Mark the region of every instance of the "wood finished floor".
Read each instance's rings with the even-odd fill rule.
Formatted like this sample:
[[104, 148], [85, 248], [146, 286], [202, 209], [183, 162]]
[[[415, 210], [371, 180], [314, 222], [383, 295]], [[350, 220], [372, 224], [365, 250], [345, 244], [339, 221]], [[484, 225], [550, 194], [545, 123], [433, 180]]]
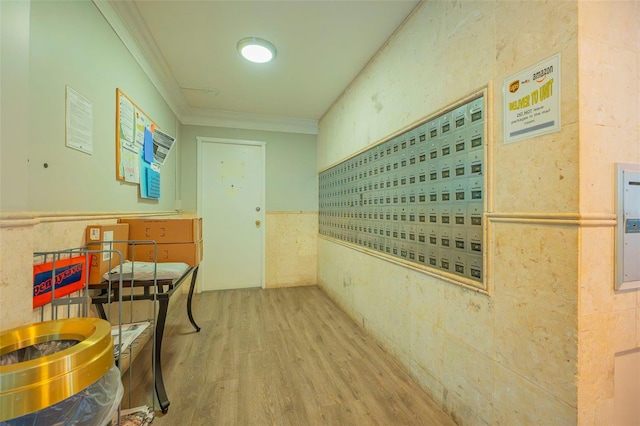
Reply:
[[[233, 290], [202, 293], [194, 296], [194, 317], [203, 330], [196, 334], [186, 316], [186, 296], [178, 296], [169, 311], [163, 347], [163, 368], [166, 387], [171, 404], [167, 415], [157, 411], [153, 425], [454, 425], [452, 421], [385, 352], [330, 299], [317, 286], [266, 290]], [[136, 361], [131, 372], [131, 403], [135, 406], [151, 401], [151, 377], [148, 366], [143, 365], [151, 358], [147, 347]], [[128, 373], [126, 373], [124, 407], [128, 399]]]

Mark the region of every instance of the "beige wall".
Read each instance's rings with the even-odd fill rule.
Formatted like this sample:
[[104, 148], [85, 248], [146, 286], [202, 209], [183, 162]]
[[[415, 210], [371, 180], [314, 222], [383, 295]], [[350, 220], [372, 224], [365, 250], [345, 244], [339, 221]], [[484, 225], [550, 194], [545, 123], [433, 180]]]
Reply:
[[317, 274], [317, 251], [318, 217], [317, 211], [287, 211], [279, 212], [267, 211], [266, 216], [266, 242], [265, 287], [270, 288], [315, 285]]
[[[35, 252], [62, 250], [82, 247], [85, 243], [86, 226], [101, 224], [115, 224], [120, 215], [114, 213], [66, 215], [58, 213], [43, 213], [0, 219], [0, 277], [1, 281], [0, 292], [0, 331], [52, 318], [49, 308], [32, 310], [32, 277]], [[174, 215], [159, 212], [157, 217], [178, 217]]]
[[197, 185], [197, 137], [204, 137], [245, 140], [266, 142], [265, 177], [266, 211], [316, 211], [318, 203], [318, 190], [316, 168], [317, 159], [316, 148], [316, 135], [284, 132], [186, 125], [181, 125], [182, 143], [180, 147], [182, 186], [182, 208], [186, 211], [196, 211]]
[[[88, 225], [116, 223], [120, 215], [116, 213], [68, 215], [56, 213], [14, 215], [0, 219], [0, 276], [2, 284], [0, 288], [0, 330], [11, 328], [42, 320], [41, 309], [31, 310], [31, 274], [33, 262], [33, 253], [38, 251], [59, 250], [80, 247], [85, 244], [85, 230]], [[266, 288], [273, 288], [310, 285], [316, 284], [317, 250], [317, 229], [318, 217], [316, 211], [286, 211], [282, 212], [266, 212]], [[168, 212], [158, 212], [159, 217], [178, 217]], [[44, 311], [44, 319], [50, 319], [50, 311]], [[188, 288], [183, 285], [183, 292]]]
[[[0, 181], [2, 186], [0, 194], [0, 330], [22, 325], [40, 319], [32, 310], [32, 276], [33, 252], [41, 250], [59, 250], [84, 245], [84, 229], [89, 224], [113, 222], [125, 212], [140, 212], [146, 215], [173, 214], [176, 184], [176, 155], [172, 152], [162, 170], [162, 199], [158, 202], [139, 200], [137, 185], [124, 184], [115, 179], [115, 89], [120, 87], [169, 133], [177, 132], [175, 116], [92, 2], [49, 1], [45, 2], [2, 2], [2, 132]], [[94, 117], [94, 151], [92, 156], [65, 147], [65, 84], [92, 100]]]
[[[29, 98], [28, 127], [17, 144], [28, 144], [28, 161], [24, 163], [27, 175], [27, 211], [140, 211], [171, 210], [175, 209], [177, 164], [175, 152], [170, 154], [161, 171], [161, 200], [139, 200], [139, 186], [116, 180], [115, 134], [116, 88], [121, 88], [163, 131], [178, 137], [176, 116], [93, 3], [89, 1], [54, 1], [31, 1], [29, 35], [29, 91], [21, 95]], [[65, 147], [65, 89], [67, 85], [90, 100], [93, 108], [93, 155]], [[6, 212], [5, 201], [15, 196], [15, 189], [1, 193], [2, 210]]]
[[[483, 2], [425, 2], [319, 123], [318, 168], [326, 167], [489, 84], [489, 154], [492, 170], [489, 178], [488, 222], [491, 296], [481, 295], [321, 238], [314, 249], [318, 213], [304, 206], [273, 207], [267, 214], [267, 286], [309, 285], [316, 276], [312, 258], [317, 255], [318, 283], [359, 322], [379, 339], [453, 417], [463, 424], [609, 424], [614, 419], [638, 419], [623, 390], [637, 373], [637, 350], [640, 346], [640, 291], [613, 292], [613, 162], [640, 162], [640, 42], [638, 32], [639, 2]], [[121, 210], [171, 214], [175, 192], [180, 200], [180, 164], [169, 165], [163, 181], [170, 194], [159, 204], [139, 203], [132, 188], [113, 181], [113, 156], [113, 107], [115, 87], [121, 87], [166, 128], [180, 132], [174, 116], [90, 2], [2, 2], [2, 148], [0, 240], [0, 330], [37, 320], [31, 309], [32, 252], [81, 246], [86, 224], [113, 223]], [[502, 146], [501, 86], [506, 77], [560, 51], [562, 55], [562, 132]], [[93, 100], [99, 129], [95, 156], [70, 152], [64, 145], [60, 114], [66, 83]], [[69, 183], [92, 188], [70, 204], [60, 201], [58, 189]], [[97, 170], [94, 180], [77, 179], [88, 170]], [[40, 169], [42, 162], [51, 160], [61, 169]], [[87, 51], [87, 44], [99, 45], [102, 56]], [[59, 210], [95, 211], [72, 215]]]
[[[316, 284], [316, 277], [318, 187], [316, 169], [316, 135], [281, 132], [185, 125], [181, 127], [182, 143], [181, 147], [182, 183], [182, 209], [196, 211], [197, 137], [202, 137], [262, 141], [266, 142], [265, 177], [266, 214], [265, 255], [265, 287], [270, 288]], [[215, 218], [202, 218], [206, 220], [215, 220]]]
[[[317, 200], [316, 135], [229, 129], [179, 125], [174, 114], [91, 1], [1, 2], [2, 16], [2, 126], [0, 184], [0, 330], [22, 325], [40, 319], [31, 309], [33, 251], [57, 250], [82, 246], [87, 224], [112, 223], [124, 214], [157, 215], [177, 215], [173, 208], [185, 210], [191, 216], [196, 210], [196, 177], [195, 136], [206, 136], [267, 140], [267, 287], [314, 284], [316, 271]], [[138, 187], [115, 180], [115, 89], [123, 89], [164, 130], [177, 137], [177, 145], [162, 168], [161, 201], [138, 200]], [[90, 155], [66, 148], [64, 138], [65, 84], [92, 100], [94, 111], [94, 154]]]
[[596, 417], [589, 419], [585, 419], [584, 424], [591, 424], [606, 423], [609, 419], [613, 418], [615, 423], [622, 425], [636, 425], [640, 424], [640, 404], [638, 404], [638, 397], [640, 394], [640, 349], [637, 349], [616, 354], [614, 369], [615, 369], [614, 390], [613, 417], [610, 411], [602, 410], [598, 410], [597, 415], [605, 417], [600, 417], [603, 421]]
[[[604, 206], [599, 199], [611, 192], [612, 158], [597, 154], [609, 146], [601, 143], [603, 132], [623, 135], [627, 152], [617, 158], [637, 162], [637, 90], [637, 38], [626, 39], [626, 53], [605, 38], [596, 51], [577, 35], [584, 30], [584, 9], [576, 2], [426, 2], [420, 7], [321, 120], [318, 141], [318, 168], [325, 168], [407, 126], [488, 85], [488, 155], [490, 162], [486, 225], [490, 296], [483, 296], [321, 238], [318, 245], [318, 281], [323, 288], [387, 347], [454, 419], [464, 424], [589, 424], [584, 409], [588, 393], [591, 406], [613, 392], [613, 354], [621, 347], [638, 346], [638, 294], [616, 295], [612, 292], [613, 230], [615, 218], [608, 194]], [[504, 146], [502, 124], [502, 85], [507, 77], [557, 53], [561, 53], [562, 131]], [[637, 2], [625, 2], [626, 12], [615, 12], [618, 2], [609, 2], [609, 8], [597, 2], [588, 4], [594, 20], [599, 18], [600, 32], [619, 25], [619, 32], [637, 36]], [[579, 101], [579, 95], [607, 84], [582, 73], [588, 62], [592, 72], [601, 73], [612, 56], [625, 56], [623, 78], [615, 78], [613, 99]], [[613, 120], [610, 101], [625, 109], [627, 131], [593, 124], [590, 130], [600, 143], [584, 151], [582, 107]], [[592, 323], [599, 331], [589, 336], [585, 324], [585, 283], [610, 307]], [[600, 340], [605, 335], [610, 348], [604, 351], [586, 342]], [[625, 319], [608, 314], [611, 306], [625, 311]], [[585, 156], [591, 156], [587, 167], [601, 171], [593, 175], [585, 169]], [[589, 392], [586, 382], [595, 378], [607, 386], [592, 384]], [[618, 91], [626, 78], [629, 91]], [[604, 372], [594, 366], [603, 362], [606, 367]]]
[[25, 94], [29, 94], [29, 51], [30, 35], [29, 31], [30, 9], [30, 2], [14, 2], [0, 1], [1, 35], [0, 50], [1, 58], [0, 63], [1, 67], [0, 78], [1, 90], [0, 103], [0, 206], [4, 210], [22, 210], [27, 208], [27, 188], [28, 180], [27, 171], [28, 145], [24, 142], [28, 134], [29, 116], [29, 99]]
[[[636, 1], [619, 2], [580, 2], [578, 12], [579, 43], [578, 50], [580, 77], [580, 157], [579, 191], [581, 214], [598, 217], [607, 217], [616, 213], [615, 198], [615, 162], [640, 164], [640, 3]], [[638, 374], [640, 367], [640, 291], [614, 291], [614, 267], [615, 227], [610, 223], [593, 223], [593, 227], [582, 227], [580, 231], [579, 297], [580, 303], [578, 384], [579, 418], [581, 424], [640, 424], [640, 380]]]

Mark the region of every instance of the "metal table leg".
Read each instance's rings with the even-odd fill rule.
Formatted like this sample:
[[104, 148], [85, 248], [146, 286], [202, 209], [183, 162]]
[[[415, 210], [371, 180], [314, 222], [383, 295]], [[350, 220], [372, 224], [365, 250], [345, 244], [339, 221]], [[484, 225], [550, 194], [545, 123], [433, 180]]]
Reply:
[[168, 297], [159, 300], [159, 310], [156, 324], [155, 339], [155, 363], [154, 367], [155, 373], [155, 385], [156, 393], [162, 412], [167, 413], [170, 404], [164, 384], [162, 372], [161, 356], [162, 352], [162, 343], [165, 324], [169, 301]]
[[188, 317], [191, 323], [198, 333], [201, 329], [196, 323], [193, 317], [192, 310], [192, 298], [194, 291], [199, 265], [193, 271], [191, 279], [191, 282], [188, 295], [187, 304], [187, 309]]

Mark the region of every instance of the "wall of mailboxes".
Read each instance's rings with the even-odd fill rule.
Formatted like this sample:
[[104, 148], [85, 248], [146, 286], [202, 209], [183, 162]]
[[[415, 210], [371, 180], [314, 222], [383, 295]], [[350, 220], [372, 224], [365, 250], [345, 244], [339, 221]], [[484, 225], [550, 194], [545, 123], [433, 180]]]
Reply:
[[429, 269], [443, 271], [482, 287], [483, 275], [483, 211], [485, 195], [484, 183], [485, 117], [484, 95], [460, 106], [354, 156], [320, 173], [319, 180], [319, 231], [321, 235], [366, 248]]

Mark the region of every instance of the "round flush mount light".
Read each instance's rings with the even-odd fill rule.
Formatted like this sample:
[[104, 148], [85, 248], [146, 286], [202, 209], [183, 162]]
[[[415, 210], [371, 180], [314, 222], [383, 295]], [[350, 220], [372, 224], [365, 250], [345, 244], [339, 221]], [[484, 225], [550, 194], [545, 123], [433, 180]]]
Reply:
[[265, 63], [269, 62], [275, 58], [277, 52], [275, 46], [268, 41], [260, 38], [252, 37], [241, 39], [237, 44], [238, 52], [247, 60], [256, 63]]

